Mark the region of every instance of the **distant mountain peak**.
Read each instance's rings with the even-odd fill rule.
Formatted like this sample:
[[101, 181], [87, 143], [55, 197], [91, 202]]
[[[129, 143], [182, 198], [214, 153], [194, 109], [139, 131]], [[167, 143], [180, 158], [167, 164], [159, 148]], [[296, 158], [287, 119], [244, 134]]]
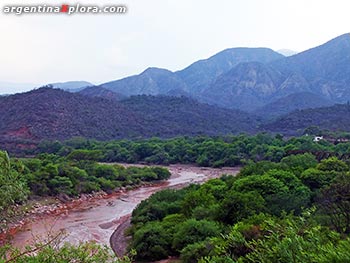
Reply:
[[163, 68], [153, 67], [148, 67], [147, 69], [143, 71], [140, 75], [149, 74], [161, 74], [159, 73], [165, 74], [163, 73], [168, 73], [172, 74], [173, 72], [169, 70]]
[[53, 88], [57, 88], [71, 92], [77, 92], [85, 88], [90, 86], [94, 86], [95, 85], [91, 83], [86, 81], [68, 81], [68, 82], [50, 83], [49, 86], [50, 84]]
[[297, 54], [299, 52], [293, 51], [295, 50], [285, 49], [280, 49], [276, 51], [278, 52], [278, 53], [283, 55], [287, 57], [292, 56]]

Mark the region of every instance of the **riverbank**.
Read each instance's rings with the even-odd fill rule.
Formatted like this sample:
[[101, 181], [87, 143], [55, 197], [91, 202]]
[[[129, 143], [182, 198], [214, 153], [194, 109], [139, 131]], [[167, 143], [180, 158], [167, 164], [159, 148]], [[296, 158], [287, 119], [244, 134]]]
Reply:
[[16, 234], [27, 230], [27, 226], [36, 221], [40, 221], [44, 220], [48, 217], [58, 217], [62, 215], [66, 215], [71, 211], [79, 209], [88, 209], [88, 203], [92, 204], [96, 201], [110, 199], [119, 196], [121, 196], [129, 191], [140, 187], [144, 187], [156, 185], [164, 183], [164, 181], [144, 182], [140, 184], [121, 188], [112, 193], [107, 193], [103, 191], [95, 192], [88, 194], [82, 194], [78, 197], [74, 198], [70, 198], [66, 196], [62, 197], [35, 197], [35, 199], [26, 201], [26, 203], [21, 205], [15, 205], [9, 209], [9, 212], [5, 213], [1, 216], [0, 235], [0, 245], [10, 242]]
[[[10, 208], [10, 211], [12, 211], [13, 216], [8, 213], [2, 216], [2, 223], [0, 234], [0, 245], [2, 245], [6, 242], [10, 241], [15, 235], [22, 231], [26, 231], [26, 226], [31, 223], [36, 221], [45, 219], [45, 217], [50, 216], [59, 216], [63, 214], [67, 214], [69, 211], [79, 207], [84, 202], [90, 202], [94, 200], [99, 199], [108, 198], [108, 194], [103, 191], [89, 194], [84, 194], [77, 198], [72, 198], [69, 200], [63, 201], [58, 198], [54, 197], [47, 197], [37, 198], [34, 200], [28, 200], [25, 204], [21, 205], [16, 205]], [[118, 192], [114, 193], [118, 195]], [[123, 191], [119, 192], [122, 193]]]
[[187, 165], [172, 165], [167, 167], [172, 174], [169, 180], [163, 182], [150, 185], [143, 185], [131, 190], [126, 190], [108, 195], [96, 196], [86, 199], [82, 199], [64, 204], [58, 209], [60, 212], [54, 212], [46, 214], [39, 220], [33, 220], [25, 225], [22, 230], [14, 234], [12, 242], [13, 246], [21, 248], [29, 244], [33, 241], [33, 236], [38, 237], [44, 237], [49, 227], [53, 231], [66, 231], [66, 236], [64, 241], [74, 244], [81, 242], [92, 240], [103, 245], [110, 245], [110, 239], [114, 232], [119, 229], [120, 235], [123, 235], [120, 226], [123, 217], [131, 213], [138, 203], [147, 198], [154, 193], [160, 190], [171, 187], [172, 188], [183, 187], [187, 184], [204, 182], [212, 178], [220, 177], [223, 174], [237, 174], [240, 168], [226, 168], [222, 169], [206, 168]]
[[[171, 179], [175, 180], [180, 177], [181, 171], [185, 170], [199, 173], [204, 173], [205, 177], [197, 177], [195, 180], [194, 178], [189, 181], [180, 183], [171, 184], [166, 187], [159, 189], [159, 191], [166, 188], [175, 189], [180, 189], [185, 187], [192, 183], [203, 183], [211, 179], [219, 177], [224, 174], [230, 174], [234, 175], [238, 173], [240, 168], [239, 167], [231, 168], [226, 168], [218, 169], [202, 167], [184, 166], [179, 167], [173, 167], [172, 171], [172, 175]], [[127, 247], [131, 237], [125, 235], [125, 231], [130, 227], [131, 223], [131, 213], [122, 217], [118, 221], [118, 225], [113, 233], [110, 238], [110, 245], [112, 249], [117, 256], [121, 257], [125, 255], [127, 251]], [[159, 261], [163, 263], [168, 262], [176, 262], [170, 259], [161, 261]]]

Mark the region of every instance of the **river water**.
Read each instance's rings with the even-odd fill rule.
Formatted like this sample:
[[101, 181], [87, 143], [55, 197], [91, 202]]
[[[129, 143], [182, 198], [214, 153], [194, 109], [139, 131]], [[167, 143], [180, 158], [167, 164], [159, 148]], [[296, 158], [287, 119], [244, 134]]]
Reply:
[[157, 191], [167, 188], [180, 188], [193, 183], [202, 183], [212, 178], [216, 178], [223, 174], [229, 174], [236, 175], [240, 168], [225, 168], [219, 169], [198, 167], [182, 165], [172, 165], [167, 167], [171, 173], [170, 179], [164, 182], [151, 186], [145, 186], [119, 194], [113, 195], [106, 199], [105, 198], [90, 200], [83, 202], [77, 207], [58, 216], [50, 215], [44, 217], [44, 218], [31, 223], [27, 224], [24, 231], [17, 233], [12, 241], [12, 245], [16, 247], [21, 248], [34, 242], [43, 242], [61, 231], [63, 232], [62, 242], [68, 242], [74, 244], [84, 241], [95, 241], [103, 245], [109, 245], [109, 240], [111, 236], [120, 223], [120, 218], [130, 214], [139, 203]]

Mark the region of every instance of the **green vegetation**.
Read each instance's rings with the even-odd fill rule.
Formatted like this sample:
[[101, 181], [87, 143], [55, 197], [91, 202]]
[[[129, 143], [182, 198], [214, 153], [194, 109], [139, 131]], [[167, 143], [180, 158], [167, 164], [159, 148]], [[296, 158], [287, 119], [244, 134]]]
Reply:
[[133, 212], [130, 232], [132, 236], [131, 248], [135, 249], [139, 260], [158, 260], [171, 256], [179, 256], [184, 263], [199, 262], [346, 262], [350, 261], [349, 247], [350, 243], [350, 169], [349, 164], [334, 157], [317, 162], [313, 155], [306, 153], [284, 157], [278, 162], [265, 161], [251, 162], [245, 166], [237, 177], [227, 176], [209, 181], [201, 186], [193, 185], [181, 190], [167, 190], [159, 192], [139, 204]]
[[[169, 178], [169, 170], [160, 167], [126, 168], [112, 163], [117, 162], [160, 164], [187, 163], [214, 167], [244, 165], [237, 177], [224, 176], [201, 185], [192, 185], [180, 190], [165, 190], [157, 193], [139, 204], [132, 214], [132, 226], [129, 231], [132, 236], [130, 248], [134, 249], [138, 260], [158, 260], [177, 255], [185, 262], [349, 262], [350, 230], [350, 162], [336, 158], [349, 153], [350, 143], [333, 144], [327, 141], [313, 142], [313, 136], [306, 136], [285, 140], [279, 135], [259, 134], [255, 136], [197, 137], [191, 138], [185, 137], [163, 140], [154, 138], [149, 140], [133, 141], [126, 140], [105, 142], [77, 138], [63, 142], [42, 142], [34, 152], [35, 158], [10, 159], [5, 152], [0, 152], [0, 186], [2, 190], [0, 207], [3, 211], [33, 195], [46, 196], [75, 196], [100, 190], [111, 192], [121, 188]], [[82, 244], [78, 246], [67, 246], [60, 249], [47, 245], [35, 256], [29, 253], [12, 262], [53, 262], [52, 257], [64, 262], [68, 258], [83, 262], [102, 262], [98, 258], [113, 262], [125, 262], [112, 258], [103, 248], [89, 249], [92, 244]], [[16, 257], [16, 251], [4, 247], [0, 254], [4, 262], [9, 253]], [[81, 257], [89, 256], [90, 261], [84, 261]], [[90, 255], [91, 250], [100, 256]]]
[[[22, 172], [24, 168], [22, 164], [18, 162], [11, 163], [9, 157], [6, 152], [0, 152], [0, 212], [5, 209], [12, 204], [20, 202], [26, 199], [28, 193], [28, 189], [26, 185], [25, 180], [21, 172]], [[17, 169], [13, 169], [14, 166]]]
[[313, 142], [313, 136], [305, 136], [286, 140], [280, 135], [274, 136], [264, 133], [253, 136], [241, 135], [236, 136], [214, 137], [182, 137], [164, 140], [156, 138], [146, 140], [134, 141], [126, 140], [102, 142], [80, 138], [72, 139], [64, 142], [54, 141], [55, 142], [43, 141], [33, 153], [54, 153], [60, 156], [65, 156], [77, 158], [88, 158], [103, 162], [117, 162], [159, 164], [187, 163], [213, 167], [243, 165], [251, 161], [260, 161], [264, 160], [278, 162], [292, 151], [325, 152], [329, 152], [335, 154], [344, 154], [349, 152], [350, 146], [350, 142], [335, 145], [327, 141]]
[[[38, 195], [43, 196], [56, 195], [76, 196], [80, 194], [103, 190], [107, 192], [113, 191], [117, 188], [136, 185], [146, 182], [166, 179], [170, 177], [170, 172], [166, 169], [159, 167], [147, 167], [143, 168], [133, 167], [125, 168], [118, 165], [112, 165], [100, 164], [94, 161], [96, 153], [93, 151], [84, 152], [83, 150], [79, 150], [70, 154], [66, 157], [62, 157], [52, 154], [40, 154], [36, 158], [26, 159], [10, 159], [6, 152], [0, 151], [0, 216], [1, 222], [8, 220], [2, 216], [10, 216], [14, 213], [12, 205], [20, 203], [26, 200], [28, 196]], [[27, 262], [37, 263], [46, 262], [50, 263], [63, 262], [77, 262], [92, 263], [105, 262], [126, 263], [132, 261], [127, 257], [119, 259], [112, 255], [108, 249], [92, 243], [84, 243], [74, 246], [66, 244], [65, 246], [59, 248], [53, 239], [49, 243], [43, 244], [36, 244], [35, 246], [26, 248], [24, 252], [15, 249], [8, 245], [1, 244], [5, 240], [1, 240], [0, 249], [0, 263], [14, 262], [18, 263]]]
[[170, 177], [170, 172], [163, 168], [157, 167], [147, 167], [143, 168], [133, 167], [125, 168], [119, 165], [114, 165], [100, 164], [91, 160], [91, 152], [83, 156], [80, 149], [78, 154], [72, 153], [65, 158], [60, 158], [54, 155], [40, 155], [36, 158], [22, 160], [25, 167], [24, 174], [32, 193], [36, 195], [55, 195], [62, 193], [71, 196], [75, 196], [82, 193], [89, 193], [102, 190], [108, 192], [121, 187], [137, 185], [143, 182], [147, 182], [166, 179]]
[[125, 168], [119, 165], [114, 165], [100, 164], [93, 160], [95, 157], [95, 151], [88, 151], [78, 150], [71, 153], [66, 157], [62, 157], [52, 154], [40, 154], [36, 158], [20, 159], [12, 159], [11, 161], [6, 152], [0, 151], [0, 211], [8, 209], [11, 205], [25, 201], [28, 196], [55, 196], [59, 195], [76, 196], [80, 194], [100, 191], [111, 192], [122, 187], [128, 187], [138, 185], [144, 182], [149, 182], [166, 179], [170, 177], [170, 173], [167, 169], [159, 167], [131, 167]]
[[56, 246], [57, 237], [54, 237], [46, 243], [37, 244], [31, 247], [26, 247], [25, 251], [20, 251], [9, 246], [4, 246], [0, 247], [0, 263], [7, 263], [11, 262], [18, 263], [64, 263], [73, 262], [96, 263], [132, 263], [132, 257], [127, 256], [120, 258], [115, 257], [107, 247], [103, 247], [92, 242], [82, 243], [76, 246], [71, 245], [66, 243], [63, 247]]
[[317, 108], [309, 108], [301, 110], [294, 111], [287, 114], [281, 116], [275, 120], [268, 123], [263, 124], [262, 128], [271, 132], [277, 132], [285, 134], [301, 134], [300, 130], [301, 131], [306, 129], [310, 131], [310, 125], [313, 130], [316, 126], [319, 131], [324, 129], [332, 131], [347, 131], [347, 134], [350, 130], [350, 123], [349, 114], [350, 108], [349, 104], [334, 104], [336, 105], [325, 107]]

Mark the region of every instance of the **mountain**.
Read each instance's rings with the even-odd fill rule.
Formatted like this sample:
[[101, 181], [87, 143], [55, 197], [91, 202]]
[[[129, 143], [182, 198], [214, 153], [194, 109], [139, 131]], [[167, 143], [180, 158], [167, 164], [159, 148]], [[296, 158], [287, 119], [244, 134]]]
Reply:
[[206, 135], [235, 134], [243, 131], [251, 133], [255, 131], [255, 128], [258, 124], [255, 116], [236, 110], [230, 110], [217, 107], [206, 104], [200, 103], [196, 100], [184, 97], [152, 96], [143, 95], [133, 96], [128, 99], [121, 102], [121, 103], [135, 113], [143, 116], [146, 124], [159, 130], [153, 136], [170, 137], [181, 135]]
[[186, 94], [195, 98], [213, 81], [220, 75], [228, 71], [240, 63], [244, 62], [255, 61], [265, 63], [284, 57], [282, 55], [267, 48], [234, 48], [227, 49], [207, 59], [198, 61], [184, 69], [175, 73], [165, 69], [153, 68], [149, 68], [140, 74], [119, 80], [106, 83], [101, 85], [102, 87], [127, 96], [134, 95], [164, 95], [175, 92], [178, 94]]
[[[350, 34], [344, 34], [322, 45], [291, 56], [286, 57], [270, 49], [264, 48], [235, 48], [224, 50], [209, 58], [195, 62], [183, 70], [172, 72], [164, 69], [150, 68], [139, 75], [103, 84], [102, 87], [127, 96], [140, 94], [186, 96], [194, 98], [202, 102], [232, 109], [238, 109], [251, 112], [280, 99], [289, 105], [288, 110], [317, 107], [329, 104], [320, 103], [320, 98], [335, 103], [343, 103], [350, 100]], [[297, 105], [294, 97], [289, 95], [298, 94], [304, 92], [317, 95], [317, 104], [311, 100], [302, 102], [303, 106]], [[280, 111], [277, 115], [288, 111]], [[288, 98], [293, 100], [288, 102]]]
[[317, 94], [322, 95], [336, 102], [345, 102], [350, 99], [349, 95], [350, 79], [350, 34], [348, 33], [336, 38], [322, 45], [300, 53], [296, 55], [272, 62], [271, 65], [287, 77], [293, 74], [299, 74], [304, 77], [308, 84], [311, 91]]
[[200, 93], [210, 85], [216, 78], [230, 70], [241, 63], [250, 62], [256, 62], [267, 63], [274, 60], [283, 58], [284, 56], [267, 48], [231, 48], [220, 52], [210, 58], [198, 61], [192, 64], [186, 68], [175, 73], [186, 83], [188, 90], [185, 90], [192, 94], [196, 94]]
[[92, 83], [84, 81], [71, 81], [67, 82], [63, 82], [55, 83], [48, 84], [54, 88], [65, 90], [71, 92], [77, 92], [87, 87], [94, 86]]
[[[285, 57], [269, 49], [238, 48], [225, 50], [205, 60], [196, 62], [183, 70], [174, 72], [165, 69], [149, 68], [140, 74], [98, 86], [89, 87], [75, 93], [71, 93], [56, 89], [42, 88], [30, 92], [0, 97], [0, 142], [7, 146], [16, 141], [19, 148], [25, 142], [37, 142], [43, 139], [66, 139], [76, 136], [105, 140], [122, 138], [167, 137], [204, 134], [211, 135], [245, 132], [253, 133], [262, 130], [292, 134], [314, 124], [327, 129], [350, 129], [349, 106], [345, 105], [329, 106], [350, 101], [350, 34], [344, 34], [324, 44], [289, 57]], [[55, 84], [67, 89], [89, 84], [85, 82], [74, 83]]]
[[148, 95], [152, 95], [165, 94], [172, 90], [185, 90], [186, 84], [172, 72], [168, 70], [164, 69], [156, 68], [149, 68], [140, 74], [119, 80], [106, 83], [101, 85], [101, 87], [126, 96], [145, 94]]
[[283, 76], [276, 70], [262, 63], [256, 62], [250, 62], [246, 63], [242, 63], [237, 66], [228, 72], [218, 77], [214, 83], [208, 89], [204, 91], [204, 96], [201, 98], [206, 102], [228, 108], [235, 108], [247, 111], [251, 111], [266, 104], [273, 95], [277, 92], [277, 88], [283, 83]]
[[126, 98], [126, 96], [117, 93], [99, 86], [91, 86], [78, 91], [79, 94], [90, 97], [98, 97], [107, 99], [112, 100], [118, 101], [122, 100]]
[[[102, 87], [127, 96], [144, 94], [159, 95], [185, 96], [194, 98], [202, 102], [227, 108], [252, 112], [266, 105], [271, 109], [282, 109], [276, 105], [271, 107], [271, 103], [273, 104], [280, 99], [289, 105], [285, 110], [279, 111], [272, 115], [276, 116], [281, 113], [286, 113], [290, 110], [308, 108], [327, 105], [326, 100], [335, 103], [344, 103], [350, 99], [350, 34], [344, 34], [322, 45], [291, 56], [286, 57], [270, 49], [264, 48], [237, 48], [227, 49], [209, 58], [195, 62], [183, 70], [172, 72], [164, 69], [150, 68], [138, 75], [100, 85]], [[303, 100], [300, 105], [295, 101], [298, 95], [290, 96], [290, 95], [304, 93], [315, 94], [317, 102], [310, 100]], [[324, 103], [319, 101], [324, 99]]]
[[235, 110], [227, 110], [201, 103], [185, 97], [147, 96], [136, 96], [123, 101], [119, 101], [97, 97], [91, 97], [77, 93], [71, 93], [58, 89], [54, 89], [46, 87], [24, 93], [0, 97], [0, 143], [7, 149], [19, 148], [26, 144], [38, 143], [41, 139], [62, 140], [78, 136], [103, 140], [127, 138], [143, 138], [155, 136], [162, 137], [171, 137], [183, 135], [215, 135], [245, 132], [254, 132], [257, 122], [254, 116]]
[[308, 92], [302, 92], [298, 93], [294, 93], [285, 97], [278, 99], [255, 110], [254, 113], [259, 116], [266, 118], [275, 118], [279, 116], [284, 115], [288, 113], [296, 110], [300, 110], [310, 108], [317, 108], [325, 106], [330, 106], [334, 104], [330, 101], [319, 95]]
[[283, 116], [272, 122], [263, 125], [259, 128], [266, 131], [282, 133], [291, 135], [300, 134], [307, 128], [311, 126], [317, 126], [323, 129], [327, 129], [333, 131], [341, 130], [342, 131], [350, 131], [350, 106], [347, 104], [339, 104], [329, 107], [325, 107], [312, 109], [298, 110]]
[[[220, 76], [205, 90], [201, 93], [201, 99], [209, 103], [214, 103], [222, 107], [235, 108], [248, 111], [253, 111], [278, 99], [297, 93], [307, 92], [312, 93], [331, 101], [334, 103], [343, 103], [350, 100], [350, 34], [344, 34], [318, 47], [287, 57], [267, 63], [254, 64], [250, 63], [241, 63], [228, 72]], [[305, 105], [302, 107], [313, 107], [315, 103], [304, 101]]]

